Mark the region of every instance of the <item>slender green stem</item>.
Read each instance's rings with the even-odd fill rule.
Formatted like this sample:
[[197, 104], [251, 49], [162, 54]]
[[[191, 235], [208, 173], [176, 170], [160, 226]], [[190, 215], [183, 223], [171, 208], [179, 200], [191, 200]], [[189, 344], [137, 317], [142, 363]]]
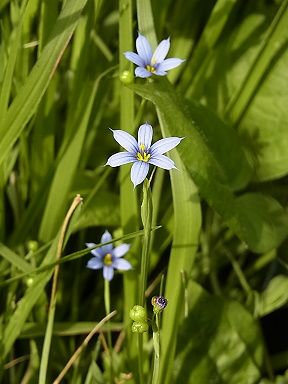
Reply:
[[[110, 283], [108, 280], [104, 279], [104, 299], [106, 315], [108, 315], [110, 312]], [[108, 345], [109, 349], [110, 367], [110, 383], [112, 384], [113, 382], [113, 359], [112, 342], [111, 331], [112, 330], [108, 329], [107, 334]]]
[[157, 384], [158, 382], [159, 375], [160, 361], [160, 330], [159, 326], [160, 326], [159, 318], [160, 314], [156, 314], [153, 316], [153, 320], [152, 322], [154, 323], [153, 330], [153, 337], [154, 357], [153, 372], [151, 384]]
[[143, 365], [144, 361], [143, 354], [143, 334], [139, 333], [138, 334], [138, 362], [139, 380], [139, 384], [144, 384], [144, 380]]
[[[142, 250], [141, 267], [139, 287], [139, 294], [138, 301], [139, 305], [145, 307], [145, 293], [147, 282], [148, 271], [149, 265], [149, 258], [151, 234], [152, 222], [152, 200], [150, 186], [148, 180], [146, 179], [143, 184], [143, 201], [141, 207], [141, 216], [143, 225], [144, 233]], [[143, 356], [143, 335], [139, 334], [138, 337], [138, 355], [139, 377], [139, 383], [142, 384], [144, 383], [143, 367], [144, 363]]]
[[150, 186], [148, 180], [145, 180], [143, 184], [143, 201], [141, 207], [141, 215], [143, 226], [144, 232], [141, 263], [140, 283], [139, 296], [139, 301], [138, 299], [139, 304], [145, 307], [145, 293], [147, 282], [149, 263], [150, 242], [151, 238], [152, 218], [152, 199]]

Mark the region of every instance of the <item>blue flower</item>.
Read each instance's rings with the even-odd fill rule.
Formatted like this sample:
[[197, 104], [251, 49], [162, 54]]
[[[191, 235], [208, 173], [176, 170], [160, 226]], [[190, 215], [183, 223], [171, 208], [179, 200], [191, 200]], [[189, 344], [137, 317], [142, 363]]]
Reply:
[[177, 58], [173, 58], [165, 59], [169, 50], [170, 46], [170, 38], [161, 41], [152, 55], [151, 47], [148, 41], [144, 36], [139, 33], [136, 40], [136, 44], [137, 54], [133, 52], [125, 52], [124, 54], [127, 59], [137, 65], [137, 67], [135, 70], [135, 74], [137, 77], [146, 78], [151, 76], [154, 74], [161, 76], [165, 76], [167, 73], [166, 71], [174, 68], [180, 65], [184, 60]]
[[[95, 270], [103, 268], [103, 276], [105, 280], [111, 281], [114, 275], [114, 269], [121, 270], [128, 270], [132, 269], [131, 264], [126, 260], [121, 258], [130, 250], [130, 244], [124, 243], [114, 248], [113, 248], [112, 244], [103, 245], [103, 246], [96, 249], [91, 250], [91, 252], [94, 257], [89, 260], [86, 267]], [[106, 230], [101, 238], [101, 243], [105, 243], [111, 241], [112, 237], [110, 233]], [[86, 243], [86, 246], [90, 248], [96, 245], [95, 243]]]
[[115, 167], [130, 163], [134, 163], [131, 169], [131, 180], [135, 187], [143, 182], [147, 175], [149, 170], [149, 163], [164, 169], [169, 170], [176, 168], [173, 161], [162, 154], [177, 146], [183, 138], [175, 137], [165, 138], [156, 142], [151, 146], [153, 131], [152, 126], [146, 123], [140, 126], [138, 130], [138, 143], [135, 138], [125, 131], [119, 130], [112, 130], [114, 138], [127, 152], [119, 152], [111, 156], [108, 160], [106, 164], [112, 167]]

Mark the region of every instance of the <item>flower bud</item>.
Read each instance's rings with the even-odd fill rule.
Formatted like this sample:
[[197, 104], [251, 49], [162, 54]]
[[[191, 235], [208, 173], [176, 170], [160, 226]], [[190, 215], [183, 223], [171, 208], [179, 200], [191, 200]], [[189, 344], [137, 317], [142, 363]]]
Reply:
[[27, 246], [28, 250], [32, 252], [36, 252], [38, 250], [39, 246], [38, 242], [36, 241], [30, 240], [29, 242], [28, 240]]
[[128, 85], [133, 83], [133, 76], [131, 72], [126, 70], [124, 71], [120, 74], [120, 80], [123, 84]]
[[136, 322], [143, 322], [147, 321], [147, 316], [146, 311], [143, 307], [139, 305], [135, 305], [130, 311], [129, 315], [131, 319], [132, 320]]
[[147, 332], [149, 327], [148, 328], [148, 324], [145, 320], [144, 322], [133, 322], [131, 330], [133, 331], [131, 332], [138, 333], [142, 333]]
[[156, 314], [160, 313], [167, 305], [168, 304], [168, 300], [162, 296], [153, 296], [151, 300], [151, 303], [153, 307], [153, 312]]

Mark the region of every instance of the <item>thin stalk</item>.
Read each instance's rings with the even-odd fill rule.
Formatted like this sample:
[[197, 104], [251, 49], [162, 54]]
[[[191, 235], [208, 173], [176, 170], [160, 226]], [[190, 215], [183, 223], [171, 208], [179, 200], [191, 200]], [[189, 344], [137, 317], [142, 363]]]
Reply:
[[[104, 282], [104, 299], [106, 315], [108, 315], [110, 312], [110, 283], [109, 281], [105, 279]], [[109, 329], [108, 328], [107, 334], [108, 346], [109, 350], [110, 368], [110, 380], [111, 384], [113, 383], [113, 365], [112, 360], [113, 362], [112, 353], [113, 355], [112, 346], [111, 330]]]
[[62, 380], [72, 365], [76, 362], [84, 348], [88, 345], [89, 342], [96, 333], [100, 331], [101, 327], [113, 317], [118, 312], [114, 310], [114, 311], [109, 314], [98, 323], [87, 336], [84, 340], [83, 342], [77, 349], [67, 363], [62, 371], [59, 375], [54, 381], [53, 384], [59, 384]]
[[160, 333], [159, 329], [160, 324], [159, 319], [159, 314], [155, 314], [153, 317], [153, 323], [155, 323], [153, 333], [153, 339], [154, 357], [153, 372], [151, 384], [158, 384], [159, 375], [160, 363]]
[[143, 184], [143, 201], [141, 207], [141, 215], [143, 226], [144, 231], [142, 252], [141, 263], [140, 281], [139, 294], [139, 298], [138, 303], [144, 307], [145, 307], [145, 293], [147, 282], [148, 271], [149, 265], [149, 260], [150, 246], [152, 223], [152, 210], [153, 212], [152, 203], [152, 199], [150, 186], [148, 180], [145, 180]]

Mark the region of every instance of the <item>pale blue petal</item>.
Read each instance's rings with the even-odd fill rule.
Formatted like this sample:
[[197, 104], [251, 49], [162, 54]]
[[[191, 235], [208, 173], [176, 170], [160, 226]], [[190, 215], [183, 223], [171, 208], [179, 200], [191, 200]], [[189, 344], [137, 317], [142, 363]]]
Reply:
[[151, 75], [153, 74], [146, 69], [142, 67], [137, 67], [135, 70], [135, 75], [136, 77], [145, 78], [153, 76]]
[[134, 188], [138, 185], [142, 183], [146, 177], [148, 173], [149, 169], [149, 164], [145, 162], [141, 161], [138, 161], [134, 163], [131, 169], [131, 181], [133, 182], [134, 186]]
[[180, 143], [183, 138], [175, 137], [168, 137], [170, 138], [165, 138], [160, 140], [156, 142], [151, 146], [150, 151], [151, 156], [162, 155], [162, 154], [167, 152], [175, 147]]
[[113, 262], [113, 266], [115, 269], [122, 270], [128, 270], [132, 269], [132, 265], [126, 260], [121, 258], [117, 259], [116, 258]]
[[186, 61], [178, 58], [169, 58], [160, 63], [157, 67], [157, 71], [166, 71], [174, 68], [178, 66], [183, 62]]
[[151, 61], [151, 65], [154, 66], [156, 64], [160, 64], [165, 58], [169, 50], [170, 46], [170, 38], [169, 38], [165, 40], [164, 41], [163, 39], [157, 47], [152, 57]]
[[116, 141], [125, 149], [129, 152], [136, 155], [138, 150], [138, 147], [136, 139], [131, 135], [125, 131], [121, 130], [110, 130], [113, 132], [113, 136]]
[[176, 168], [174, 162], [166, 156], [162, 155], [156, 155], [158, 156], [152, 157], [149, 160], [150, 165], [151, 164], [157, 166], [164, 169], [169, 170], [175, 168]]
[[103, 276], [105, 280], [111, 281], [113, 278], [114, 274], [114, 270], [112, 266], [104, 266], [103, 269]]
[[85, 243], [85, 245], [89, 248], [96, 246], [96, 244], [94, 243]]
[[117, 258], [120, 257], [124, 256], [129, 250], [131, 245], [129, 244], [123, 243], [125, 244], [122, 244], [114, 248], [113, 252], [113, 256]]
[[155, 71], [155, 75], [162, 76], [166, 76], [167, 74], [167, 72], [166, 71], [162, 71], [157, 69]]
[[[90, 251], [93, 256], [100, 258], [102, 258], [103, 254], [102, 253], [101, 248], [97, 248], [99, 249], [94, 249]], [[90, 248], [96, 245], [95, 243], [85, 243], [88, 248]]]
[[115, 167], [130, 163], [136, 161], [136, 156], [128, 152], [119, 152], [109, 157], [106, 164], [104, 165], [108, 165], [112, 167]]
[[138, 54], [144, 61], [144, 65], [150, 64], [152, 53], [151, 47], [148, 41], [144, 36], [139, 33], [138, 36], [138, 38], [136, 40], [136, 47]]
[[127, 59], [135, 64], [140, 67], [145, 66], [145, 63], [143, 59], [137, 54], [133, 52], [125, 52], [124, 54], [126, 58]]
[[141, 125], [138, 130], [138, 146], [140, 149], [140, 146], [144, 145], [144, 151], [146, 151], [150, 149], [153, 133], [153, 131], [152, 126], [146, 123], [142, 125]]
[[90, 259], [87, 264], [87, 268], [97, 270], [97, 269], [101, 269], [103, 266], [103, 261], [96, 257], [94, 257]]
[[[111, 241], [112, 239], [112, 237], [110, 233], [106, 230], [102, 236], [101, 239], [101, 243], [105, 243]], [[104, 255], [108, 254], [106, 253], [111, 253], [113, 249], [113, 245], [111, 244], [106, 244], [108, 245], [101, 246], [101, 250], [102, 250]]]

